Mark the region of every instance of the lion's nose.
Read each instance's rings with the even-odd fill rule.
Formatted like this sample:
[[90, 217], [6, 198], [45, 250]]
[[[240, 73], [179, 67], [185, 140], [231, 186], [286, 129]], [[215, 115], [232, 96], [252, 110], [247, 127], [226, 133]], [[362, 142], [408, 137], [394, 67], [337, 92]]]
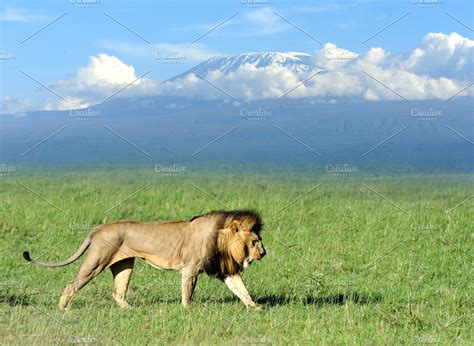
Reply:
[[262, 251], [260, 253], [261, 258], [263, 258], [266, 254], [266, 253], [265, 249], [262, 249]]

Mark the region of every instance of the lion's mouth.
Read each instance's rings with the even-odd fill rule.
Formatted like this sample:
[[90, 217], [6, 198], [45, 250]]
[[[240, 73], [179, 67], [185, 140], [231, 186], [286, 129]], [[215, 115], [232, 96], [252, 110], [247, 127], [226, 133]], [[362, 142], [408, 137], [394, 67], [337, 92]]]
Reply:
[[249, 266], [253, 261], [253, 259], [249, 257], [250, 258], [246, 258], [244, 261], [243, 266], [245, 268]]

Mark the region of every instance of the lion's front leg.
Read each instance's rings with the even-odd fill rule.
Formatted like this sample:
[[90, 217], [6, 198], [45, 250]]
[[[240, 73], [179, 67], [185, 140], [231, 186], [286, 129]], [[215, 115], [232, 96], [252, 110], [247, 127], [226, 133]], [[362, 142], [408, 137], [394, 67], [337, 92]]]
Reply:
[[236, 274], [237, 275], [232, 275], [225, 278], [225, 282], [229, 289], [248, 307], [256, 308], [257, 309], [261, 309], [252, 299], [249, 293], [244, 284], [240, 275]]
[[197, 277], [199, 273], [195, 271], [190, 269], [184, 268], [182, 271], [182, 304], [183, 306], [187, 306], [190, 304], [196, 284], [197, 280]]

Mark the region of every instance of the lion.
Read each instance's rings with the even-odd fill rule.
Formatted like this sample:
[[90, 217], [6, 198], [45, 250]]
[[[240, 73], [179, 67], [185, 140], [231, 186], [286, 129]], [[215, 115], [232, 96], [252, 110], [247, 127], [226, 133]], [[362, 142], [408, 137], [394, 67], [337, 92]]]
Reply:
[[22, 254], [26, 261], [39, 265], [53, 268], [66, 266], [74, 262], [88, 249], [87, 254], [76, 276], [66, 287], [59, 301], [59, 308], [63, 310], [67, 308], [70, 301], [74, 294], [105, 269], [110, 268], [113, 275], [113, 298], [120, 308], [130, 308], [125, 299], [134, 264], [135, 258], [140, 258], [155, 267], [162, 269], [180, 271], [182, 278], [182, 306], [188, 306], [191, 302], [199, 273], [204, 272], [225, 282], [229, 289], [249, 308], [261, 309], [252, 299], [239, 274], [254, 261], [262, 259], [266, 253], [260, 234], [263, 224], [258, 213], [248, 210], [238, 210], [236, 211], [214, 211], [194, 217], [188, 221], [168, 221], [146, 222], [121, 221], [102, 225], [91, 231], [77, 251], [68, 259], [55, 263], [42, 262], [31, 258], [28, 250]]

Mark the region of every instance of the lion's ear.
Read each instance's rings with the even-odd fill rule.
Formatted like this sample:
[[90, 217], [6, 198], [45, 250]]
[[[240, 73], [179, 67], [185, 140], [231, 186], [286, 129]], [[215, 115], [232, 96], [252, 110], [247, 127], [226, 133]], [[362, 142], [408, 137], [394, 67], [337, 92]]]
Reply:
[[238, 232], [239, 231], [240, 225], [239, 221], [235, 220], [233, 220], [229, 228], [233, 231], [236, 232]]
[[242, 221], [240, 227], [241, 230], [245, 230], [246, 231], [251, 232], [253, 227], [255, 223], [253, 220], [245, 219], [243, 220]]

